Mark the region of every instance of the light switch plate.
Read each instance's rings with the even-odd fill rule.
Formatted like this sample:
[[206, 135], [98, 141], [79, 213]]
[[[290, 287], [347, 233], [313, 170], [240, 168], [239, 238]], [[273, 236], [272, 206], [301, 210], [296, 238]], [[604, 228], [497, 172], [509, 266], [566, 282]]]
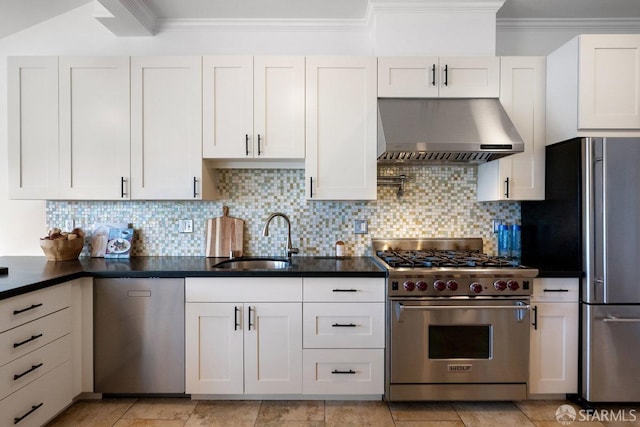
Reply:
[[368, 232], [368, 220], [364, 219], [366, 220], [355, 220], [354, 223], [354, 233], [357, 234], [367, 234]]
[[192, 233], [193, 231], [193, 220], [191, 219], [181, 219], [183, 220], [179, 220], [179, 233]]

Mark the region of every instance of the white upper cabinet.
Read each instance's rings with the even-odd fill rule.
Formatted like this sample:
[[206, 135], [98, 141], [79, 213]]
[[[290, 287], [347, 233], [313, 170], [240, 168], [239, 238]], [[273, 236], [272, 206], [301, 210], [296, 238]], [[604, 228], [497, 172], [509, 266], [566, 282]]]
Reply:
[[631, 35], [582, 35], [574, 38], [548, 56], [547, 63], [547, 145], [575, 137], [588, 136], [640, 136], [640, 34]]
[[122, 183], [129, 180], [130, 166], [130, 116], [129, 57], [60, 57], [59, 62], [60, 142], [60, 199], [123, 199]]
[[502, 57], [501, 66], [501, 90], [500, 101], [524, 142], [524, 152], [504, 157], [478, 166], [478, 201], [513, 200], [544, 200], [545, 113], [545, 57]]
[[8, 94], [8, 143], [9, 197], [15, 199], [43, 199], [58, 197], [59, 166], [58, 161], [58, 57], [9, 57], [7, 70], [8, 76], [7, 90]]
[[304, 142], [305, 58], [300, 56], [208, 56], [203, 58], [203, 153], [205, 158], [222, 159], [304, 159]]
[[585, 129], [611, 128], [616, 129], [640, 129], [640, 35], [580, 36], [580, 56], [579, 63], [580, 77], [578, 113], [578, 128]]
[[412, 98], [421, 97], [431, 98], [436, 97], [459, 98], [498, 98], [500, 91], [500, 58], [496, 57], [378, 57], [378, 97], [408, 97]]
[[131, 57], [131, 182], [125, 184], [125, 193], [130, 190], [132, 198], [154, 200], [152, 199], [191, 200], [215, 198], [215, 191], [207, 170], [203, 169], [202, 154], [202, 111], [201, 56], [185, 57]]
[[331, 57], [308, 57], [306, 67], [306, 155], [305, 160], [306, 198], [312, 200], [376, 200], [377, 190], [376, 185], [377, 175], [376, 160], [377, 138], [377, 65], [375, 57]]

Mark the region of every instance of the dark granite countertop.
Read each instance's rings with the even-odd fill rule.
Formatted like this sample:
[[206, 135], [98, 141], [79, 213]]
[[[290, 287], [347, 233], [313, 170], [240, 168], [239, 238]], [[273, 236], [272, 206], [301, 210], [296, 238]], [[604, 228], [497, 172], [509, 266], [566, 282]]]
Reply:
[[235, 271], [215, 269], [211, 266], [225, 259], [198, 257], [172, 257], [168, 256], [152, 257], [136, 257], [128, 259], [81, 258], [73, 261], [51, 262], [42, 257], [18, 256], [14, 257], [0, 257], [0, 266], [9, 268], [8, 275], [0, 275], [0, 300], [82, 277], [236, 277], [347, 277], [386, 277], [386, 270], [379, 266], [371, 257], [348, 257], [344, 258], [326, 257], [293, 257], [292, 265], [288, 269], [274, 270], [253, 270]]

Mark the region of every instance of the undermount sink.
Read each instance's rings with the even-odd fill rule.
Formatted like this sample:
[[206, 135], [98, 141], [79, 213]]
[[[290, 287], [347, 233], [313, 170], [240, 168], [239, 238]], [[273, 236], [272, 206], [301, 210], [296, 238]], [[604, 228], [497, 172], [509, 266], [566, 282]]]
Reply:
[[285, 269], [289, 267], [291, 263], [289, 260], [269, 258], [240, 258], [238, 259], [232, 259], [223, 261], [214, 265], [213, 268], [227, 269], [232, 270], [274, 270]]

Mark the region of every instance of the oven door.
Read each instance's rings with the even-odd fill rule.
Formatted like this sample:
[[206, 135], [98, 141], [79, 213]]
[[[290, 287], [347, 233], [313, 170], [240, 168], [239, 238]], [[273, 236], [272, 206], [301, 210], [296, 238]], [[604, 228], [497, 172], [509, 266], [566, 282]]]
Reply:
[[528, 298], [518, 299], [450, 299], [444, 300], [390, 300], [391, 343], [390, 360], [390, 383], [408, 383], [526, 383], [528, 379], [530, 320]]

